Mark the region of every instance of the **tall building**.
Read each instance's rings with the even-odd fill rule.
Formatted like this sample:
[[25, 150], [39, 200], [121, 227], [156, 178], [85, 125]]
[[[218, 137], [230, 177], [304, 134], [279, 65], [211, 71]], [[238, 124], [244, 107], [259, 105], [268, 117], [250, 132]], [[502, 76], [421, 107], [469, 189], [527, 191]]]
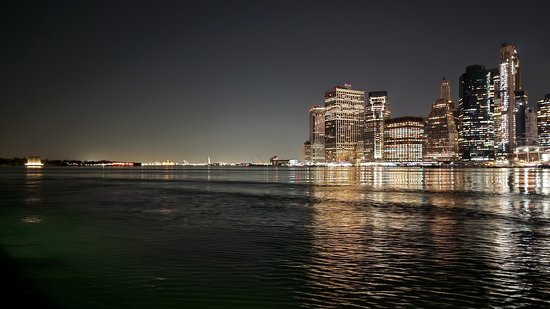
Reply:
[[459, 86], [459, 99], [457, 111], [458, 125], [458, 142], [460, 159], [464, 161], [481, 161], [494, 160], [495, 156], [495, 143], [493, 121], [494, 91], [494, 86], [497, 80], [498, 74], [497, 70], [486, 70], [484, 66], [480, 65], [467, 66], [465, 73], [460, 76]]
[[515, 134], [516, 144], [515, 142], [516, 147], [524, 146], [528, 145], [527, 142], [527, 130], [526, 132], [527, 115], [526, 114], [528, 106], [528, 101], [527, 94], [523, 91], [515, 91], [515, 109], [514, 113], [515, 117]]
[[384, 140], [385, 138], [384, 151], [384, 160], [390, 162], [419, 162], [423, 160], [424, 144], [424, 119], [421, 117], [411, 117], [409, 116], [390, 119], [385, 121]]
[[425, 125], [426, 143], [424, 161], [456, 161], [458, 158], [458, 135], [454, 115], [454, 104], [451, 99], [450, 90], [450, 82], [443, 77], [440, 87], [440, 98], [434, 102]]
[[522, 90], [520, 76], [520, 62], [515, 46], [511, 44], [505, 43], [500, 46], [499, 67], [500, 80], [499, 89], [500, 104], [497, 109], [498, 113], [496, 116], [500, 119], [497, 120], [498, 127], [496, 129], [496, 147], [497, 155], [503, 154], [508, 155], [512, 153], [516, 145], [516, 129], [515, 110], [516, 106], [515, 101], [515, 92]]
[[346, 84], [344, 87], [337, 86], [325, 93], [325, 160], [328, 162], [350, 162], [354, 163], [363, 158], [363, 144], [365, 101], [365, 92], [360, 90], [353, 90], [351, 86]]
[[384, 137], [384, 121], [390, 118], [389, 101], [388, 96], [386, 91], [376, 91], [374, 92], [369, 92], [369, 96], [365, 108], [365, 121], [364, 144], [364, 155], [366, 161], [383, 161]]
[[325, 163], [325, 108], [320, 106], [313, 106], [309, 112], [309, 130], [310, 152], [309, 161], [307, 162], [314, 163]]
[[450, 82], [443, 77], [443, 78], [440, 85], [440, 94], [439, 99], [441, 99], [448, 102], [451, 101], [452, 101], [451, 96], [451, 89]]
[[509, 154], [501, 142], [502, 141], [501, 136], [502, 136], [501, 131], [503, 119], [502, 112], [502, 98], [500, 88], [500, 73], [499, 69], [492, 69], [489, 84], [489, 93], [488, 97], [491, 99], [492, 105], [492, 112], [491, 117], [493, 122], [494, 152], [494, 157], [500, 159], [504, 159], [508, 158]]
[[535, 110], [531, 108], [528, 107], [526, 110], [526, 125], [525, 123], [526, 131], [526, 146], [537, 145], [538, 132], [537, 131], [537, 114]]
[[311, 142], [308, 140], [304, 142], [303, 147], [303, 153], [304, 161], [306, 161], [308, 163], [312, 163], [311, 150]]
[[539, 145], [544, 146], [550, 146], [550, 94], [546, 94], [545, 98], [537, 102], [538, 111], [537, 112], [538, 141]]

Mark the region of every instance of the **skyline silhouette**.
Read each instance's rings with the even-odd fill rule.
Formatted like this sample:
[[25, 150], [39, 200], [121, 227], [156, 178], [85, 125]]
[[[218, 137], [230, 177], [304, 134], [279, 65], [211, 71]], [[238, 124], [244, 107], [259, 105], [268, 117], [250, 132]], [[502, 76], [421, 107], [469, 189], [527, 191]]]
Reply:
[[7, 4], [2, 17], [6, 40], [0, 58], [0, 77], [4, 90], [0, 95], [3, 119], [0, 125], [0, 157], [24, 157], [33, 155], [54, 159], [154, 161], [164, 160], [202, 162], [209, 156], [216, 162], [252, 162], [278, 155], [284, 158], [300, 158], [301, 145], [308, 135], [308, 110], [313, 105], [323, 105], [323, 93], [336, 85], [351, 84], [354, 89], [388, 92], [392, 116], [426, 116], [438, 96], [440, 79], [444, 76], [451, 82], [451, 98], [457, 101], [459, 77], [468, 65], [479, 64], [496, 69], [500, 44], [506, 42], [516, 44], [521, 59], [523, 85], [528, 94], [530, 106], [550, 92], [548, 51], [550, 44], [546, 38], [548, 4], [526, 1], [519, 4], [493, 1], [450, 3], [427, 1], [416, 3], [401, 1], [386, 4], [364, 3], [356, 1], [336, 4], [332, 2], [225, 2], [208, 1], [190, 4], [162, 2], [34, 2]]

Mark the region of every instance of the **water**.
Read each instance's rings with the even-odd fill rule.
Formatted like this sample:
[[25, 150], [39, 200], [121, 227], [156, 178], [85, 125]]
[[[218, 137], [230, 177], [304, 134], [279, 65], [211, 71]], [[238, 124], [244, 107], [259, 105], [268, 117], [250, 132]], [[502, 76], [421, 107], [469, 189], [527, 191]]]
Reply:
[[3, 272], [3, 300], [44, 307], [65, 308], [268, 308], [531, 307], [550, 307], [550, 169], [433, 169], [384, 167], [380, 168], [298, 169], [278, 168], [46, 168], [42, 169], [0, 168], [0, 261]]

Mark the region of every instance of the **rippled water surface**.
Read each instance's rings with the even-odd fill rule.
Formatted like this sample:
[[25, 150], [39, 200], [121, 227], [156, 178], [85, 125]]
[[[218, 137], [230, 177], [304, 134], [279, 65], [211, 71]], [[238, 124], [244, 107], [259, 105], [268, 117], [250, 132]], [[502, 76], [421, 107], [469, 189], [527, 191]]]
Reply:
[[550, 169], [499, 169], [345, 168], [336, 169], [240, 168], [204, 168], [149, 168], [46, 168], [42, 169], [0, 168], [0, 252], [4, 281], [3, 295], [30, 304], [60, 308], [263, 308], [531, 307], [550, 307]]

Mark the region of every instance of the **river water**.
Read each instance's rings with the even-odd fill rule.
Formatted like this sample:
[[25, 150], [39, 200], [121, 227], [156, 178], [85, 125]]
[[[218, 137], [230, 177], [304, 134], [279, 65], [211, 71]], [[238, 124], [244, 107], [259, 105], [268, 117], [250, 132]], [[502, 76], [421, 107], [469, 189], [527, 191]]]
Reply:
[[358, 168], [280, 168], [254, 167], [226, 168], [57, 168], [29, 169], [0, 167], [0, 251], [3, 274], [3, 294], [6, 300], [43, 307], [64, 308], [341, 308], [542, 307], [550, 307], [550, 169], [452, 169], [380, 167]]

